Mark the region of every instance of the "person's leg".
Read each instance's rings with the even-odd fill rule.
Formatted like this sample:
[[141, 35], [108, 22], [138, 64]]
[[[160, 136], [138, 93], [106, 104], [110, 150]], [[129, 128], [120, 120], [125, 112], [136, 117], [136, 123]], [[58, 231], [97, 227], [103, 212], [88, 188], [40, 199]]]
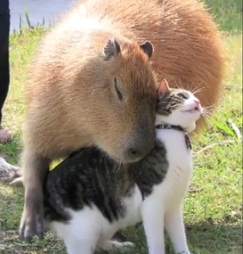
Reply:
[[5, 100], [7, 96], [9, 85], [9, 52], [6, 48], [2, 50], [1, 43], [0, 45], [0, 123], [1, 125], [2, 115], [2, 110]]
[[[11, 136], [7, 131], [3, 129], [1, 125], [2, 121], [2, 111], [5, 100], [6, 99], [9, 87], [10, 76], [9, 71], [9, 41], [10, 19], [10, 15], [8, 1], [4, 0], [3, 3], [0, 13], [0, 25], [1, 23], [0, 30], [0, 143], [2, 143], [6, 142], [10, 140]], [[4, 4], [6, 1], [8, 3]], [[2, 9], [3, 7], [6, 9]]]

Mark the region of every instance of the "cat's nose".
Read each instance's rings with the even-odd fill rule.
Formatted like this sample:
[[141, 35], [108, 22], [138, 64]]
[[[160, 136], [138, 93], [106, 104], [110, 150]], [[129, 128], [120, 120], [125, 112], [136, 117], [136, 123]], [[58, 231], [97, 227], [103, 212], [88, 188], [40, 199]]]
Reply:
[[196, 106], [199, 106], [200, 105], [200, 101], [198, 99], [194, 99], [194, 104], [195, 102]]
[[198, 99], [194, 99], [195, 106], [194, 109], [198, 111], [200, 111], [200, 101]]

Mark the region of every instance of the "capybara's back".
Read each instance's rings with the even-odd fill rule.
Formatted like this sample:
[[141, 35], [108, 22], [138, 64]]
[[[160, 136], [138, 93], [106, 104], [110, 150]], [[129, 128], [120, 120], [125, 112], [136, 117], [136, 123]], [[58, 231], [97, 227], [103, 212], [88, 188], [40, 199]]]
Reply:
[[205, 8], [202, 3], [196, 0], [132, 0], [90, 0], [93, 5], [90, 9], [95, 10], [98, 15], [102, 15], [109, 16], [114, 22], [118, 22], [124, 30], [124, 33], [139, 42], [149, 39], [153, 43], [155, 52], [152, 60], [154, 69], [158, 75], [159, 80], [166, 78], [171, 86], [178, 86], [195, 91], [199, 91], [197, 95], [200, 99], [204, 107], [215, 106], [221, 90], [222, 90], [222, 83], [224, 55], [218, 30], [211, 16]]

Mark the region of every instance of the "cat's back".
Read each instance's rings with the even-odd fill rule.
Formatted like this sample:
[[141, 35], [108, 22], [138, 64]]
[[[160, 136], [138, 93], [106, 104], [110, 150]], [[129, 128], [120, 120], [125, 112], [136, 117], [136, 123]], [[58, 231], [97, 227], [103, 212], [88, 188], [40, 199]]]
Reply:
[[130, 168], [123, 164], [118, 163], [105, 154], [97, 148], [92, 147], [83, 149], [73, 154], [61, 163], [47, 175], [44, 187], [45, 213], [47, 220], [65, 222], [72, 220], [72, 217], [77, 215], [76, 212], [85, 211], [90, 208], [94, 211], [98, 211], [98, 218], [102, 215], [104, 220], [112, 223], [122, 221], [122, 224], [129, 224], [136, 215], [139, 206], [141, 202], [141, 195], [132, 178], [130, 172]]
[[[89, 206], [95, 204], [99, 207], [104, 202], [104, 198], [108, 189], [112, 187], [112, 182], [108, 183], [111, 177], [115, 183], [116, 181], [114, 174], [116, 163], [108, 157], [103, 154], [99, 149], [93, 147], [91, 148], [86, 148], [74, 153], [62, 162], [53, 170], [48, 173], [44, 186], [44, 194], [46, 217], [49, 220], [58, 220], [63, 221], [70, 220], [66, 209], [78, 210], [82, 210], [85, 206]], [[115, 200], [115, 192], [107, 194], [112, 196]]]

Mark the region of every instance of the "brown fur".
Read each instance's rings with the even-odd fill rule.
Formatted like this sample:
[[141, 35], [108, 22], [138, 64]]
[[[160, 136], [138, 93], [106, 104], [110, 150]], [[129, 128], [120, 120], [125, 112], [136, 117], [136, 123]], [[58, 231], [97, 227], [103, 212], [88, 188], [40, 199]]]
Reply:
[[[27, 87], [27, 114], [25, 122], [23, 164], [24, 168], [25, 206], [21, 228], [21, 235], [27, 238], [36, 234], [42, 235], [42, 194], [41, 189], [43, 178], [50, 162], [55, 158], [66, 155], [72, 151], [81, 147], [93, 144], [98, 146], [108, 152], [113, 157], [126, 160], [126, 152], [130, 146], [144, 146], [140, 157], [144, 156], [150, 149], [154, 141], [153, 125], [155, 102], [155, 84], [154, 69], [160, 81], [164, 78], [168, 79], [171, 86], [181, 86], [190, 90], [205, 89], [197, 94], [205, 108], [216, 103], [222, 88], [221, 82], [223, 69], [223, 56], [219, 36], [213, 20], [200, 3], [195, 0], [96, 0], [87, 0], [84, 5], [78, 4], [45, 38], [36, 57], [31, 69]], [[105, 62], [102, 57], [102, 52], [107, 40], [113, 37], [117, 38], [122, 48], [122, 55], [111, 61]], [[137, 44], [131, 42], [127, 38], [141, 43], [148, 39], [153, 43], [155, 51], [152, 70], [146, 55], [142, 53]], [[124, 95], [125, 104], [118, 101], [114, 90], [113, 81], [114, 76], [118, 77], [119, 87]], [[144, 144], [142, 140], [148, 141], [148, 145]]]
[[224, 62], [224, 55], [218, 30], [211, 16], [200, 2], [195, 0], [153, 0], [149, 1], [143, 0], [125, 0], [121, 1], [117, 0], [106, 0], [102, 1], [96, 0], [92, 0], [93, 4], [90, 8], [91, 10], [95, 9], [97, 15], [105, 15], [115, 22], [123, 22], [118, 26], [123, 28], [123, 33], [139, 42], [149, 39], [153, 44], [155, 52], [152, 60], [154, 69], [157, 74], [160, 81], [165, 77], [169, 82], [170, 86], [179, 86], [194, 91], [202, 88], [202, 91], [197, 94], [204, 107], [213, 106], [217, 103], [222, 86], [222, 81]]

